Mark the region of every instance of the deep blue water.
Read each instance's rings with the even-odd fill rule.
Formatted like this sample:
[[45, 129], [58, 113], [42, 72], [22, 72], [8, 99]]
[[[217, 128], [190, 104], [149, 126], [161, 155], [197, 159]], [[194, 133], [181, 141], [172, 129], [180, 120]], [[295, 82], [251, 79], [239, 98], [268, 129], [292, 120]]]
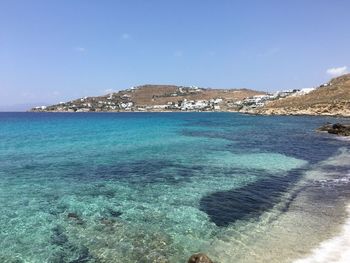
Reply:
[[[0, 113], [0, 226], [0, 262], [183, 262], [192, 253], [205, 249], [211, 241], [238, 222], [257, 220], [281, 201], [283, 195], [303, 178], [304, 173], [313, 165], [334, 155], [342, 148], [348, 148], [349, 144], [328, 135], [316, 133], [315, 129], [328, 121], [334, 122], [340, 119], [320, 117], [256, 116], [228, 113], [74, 113]], [[288, 210], [288, 201], [279, 208], [282, 213]]]

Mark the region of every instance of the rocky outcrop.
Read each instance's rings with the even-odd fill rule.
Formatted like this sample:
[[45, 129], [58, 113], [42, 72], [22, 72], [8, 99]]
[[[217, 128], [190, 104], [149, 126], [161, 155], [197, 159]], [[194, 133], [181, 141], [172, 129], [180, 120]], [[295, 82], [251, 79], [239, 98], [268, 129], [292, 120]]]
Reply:
[[206, 254], [202, 253], [198, 253], [193, 255], [189, 258], [188, 263], [213, 263], [213, 262]]
[[67, 218], [72, 221], [79, 225], [83, 225], [84, 223], [84, 222], [78, 214], [71, 212], [70, 211], [67, 215]]
[[253, 110], [251, 113], [267, 115], [308, 115], [331, 116], [339, 116], [350, 117], [350, 101], [343, 101], [343, 102], [324, 104], [317, 104], [306, 108], [298, 106], [292, 107], [269, 107], [258, 109]]
[[336, 78], [335, 78], [310, 92], [304, 95], [296, 96], [291, 96], [271, 101], [267, 103], [262, 107], [250, 110], [248, 113], [262, 114], [267, 115], [311, 115], [334, 116], [345, 116], [350, 117], [350, 73]]
[[350, 125], [346, 125], [338, 123], [336, 124], [332, 124], [328, 123], [324, 125], [317, 129], [317, 131], [323, 132], [327, 132], [331, 134], [334, 134], [342, 136], [350, 136]]

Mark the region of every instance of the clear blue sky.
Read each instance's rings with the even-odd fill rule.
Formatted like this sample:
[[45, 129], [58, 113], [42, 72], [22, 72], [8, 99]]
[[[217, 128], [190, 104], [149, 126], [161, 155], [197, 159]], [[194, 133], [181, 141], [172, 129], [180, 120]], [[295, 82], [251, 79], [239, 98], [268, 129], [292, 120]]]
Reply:
[[350, 0], [292, 0], [288, 1], [274, 0], [239, 1], [211, 0], [135, 0], [115, 1], [41, 0], [0, 0], [0, 106], [16, 104], [51, 103], [89, 95], [100, 95], [109, 90], [118, 90], [145, 83], [163, 83], [223, 88], [248, 88], [273, 91], [282, 89], [312, 87], [325, 81], [334, 75], [345, 72], [350, 65]]

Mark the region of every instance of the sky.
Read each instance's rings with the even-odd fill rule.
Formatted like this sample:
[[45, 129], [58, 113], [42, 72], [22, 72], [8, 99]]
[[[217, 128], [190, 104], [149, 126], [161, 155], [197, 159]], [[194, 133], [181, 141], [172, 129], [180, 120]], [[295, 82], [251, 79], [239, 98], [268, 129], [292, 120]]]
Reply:
[[240, 0], [93, 0], [0, 0], [0, 110], [21, 109], [33, 105], [42, 105], [70, 100], [78, 97], [100, 95], [142, 84], [171, 84], [218, 88], [248, 88], [267, 91], [314, 87], [350, 70], [350, 1], [346, 0]]

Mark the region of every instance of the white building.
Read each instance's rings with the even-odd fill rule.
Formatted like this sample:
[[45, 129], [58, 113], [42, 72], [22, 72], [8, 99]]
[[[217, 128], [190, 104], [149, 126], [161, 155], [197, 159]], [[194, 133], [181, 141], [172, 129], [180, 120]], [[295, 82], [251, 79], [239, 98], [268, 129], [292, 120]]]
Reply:
[[202, 109], [208, 106], [209, 106], [209, 102], [205, 100], [200, 100], [196, 101], [192, 100], [188, 101], [186, 98], [182, 103], [181, 106], [181, 110], [197, 110]]
[[126, 102], [124, 103], [120, 103], [120, 108], [125, 109], [129, 109], [133, 106], [133, 102]]
[[168, 105], [153, 105], [153, 108], [156, 109], [164, 109], [168, 107]]
[[295, 96], [304, 95], [309, 93], [315, 90], [317, 88], [304, 88], [306, 89], [302, 89], [294, 94], [292, 95]]
[[37, 106], [39, 107], [35, 107], [35, 109], [39, 110], [43, 110], [47, 109], [47, 106]]

